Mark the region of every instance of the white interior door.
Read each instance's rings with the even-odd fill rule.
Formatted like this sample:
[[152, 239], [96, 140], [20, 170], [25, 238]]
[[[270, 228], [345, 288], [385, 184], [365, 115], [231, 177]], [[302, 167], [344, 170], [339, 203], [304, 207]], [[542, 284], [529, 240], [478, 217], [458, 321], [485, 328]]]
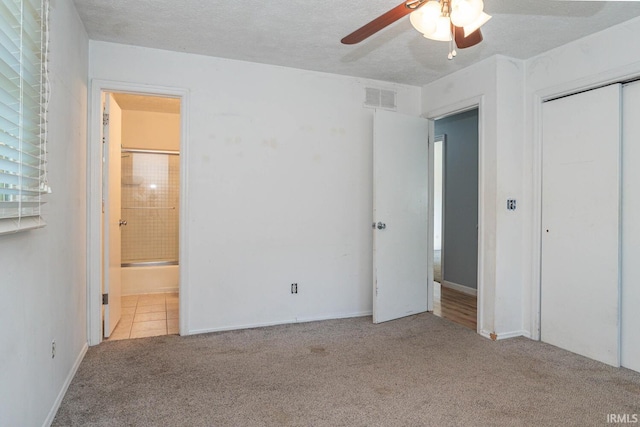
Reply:
[[428, 146], [429, 122], [425, 119], [377, 110], [374, 117], [374, 202], [373, 217], [374, 221], [373, 254], [374, 279], [373, 300], [373, 322], [378, 323], [426, 311], [428, 306], [428, 282], [433, 267], [428, 260]]
[[620, 161], [620, 85], [613, 85], [547, 102], [543, 105], [542, 234], [541, 308], [541, 339], [545, 342], [614, 366], [619, 366], [619, 265]]
[[636, 82], [623, 87], [623, 98], [622, 199], [622, 267], [621, 292], [621, 366], [640, 372], [640, 262], [640, 220], [640, 167], [640, 120], [640, 82]]
[[108, 304], [104, 305], [104, 337], [109, 337], [113, 331], [121, 317], [121, 233], [120, 229], [121, 209], [121, 110], [110, 93], [105, 96], [105, 114], [108, 119], [103, 121], [103, 197], [104, 225], [103, 244], [103, 254], [104, 258], [103, 267], [104, 276], [103, 283], [103, 292], [108, 295]]

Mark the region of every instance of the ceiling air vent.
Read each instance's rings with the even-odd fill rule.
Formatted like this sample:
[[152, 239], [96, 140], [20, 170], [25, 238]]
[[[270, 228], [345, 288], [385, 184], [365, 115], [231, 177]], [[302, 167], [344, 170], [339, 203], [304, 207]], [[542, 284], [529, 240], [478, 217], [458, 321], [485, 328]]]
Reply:
[[391, 90], [387, 90], [375, 88], [365, 87], [365, 102], [363, 106], [373, 108], [380, 108], [394, 111], [397, 109], [396, 104], [396, 92]]

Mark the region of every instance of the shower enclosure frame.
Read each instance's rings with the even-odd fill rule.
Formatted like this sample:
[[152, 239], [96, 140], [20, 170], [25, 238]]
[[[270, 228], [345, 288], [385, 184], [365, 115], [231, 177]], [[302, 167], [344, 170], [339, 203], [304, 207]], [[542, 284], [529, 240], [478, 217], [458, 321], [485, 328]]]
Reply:
[[[122, 181], [121, 188], [121, 217], [126, 225], [121, 230], [121, 295], [143, 294], [161, 292], [176, 292], [179, 282], [179, 208], [171, 196], [179, 195], [179, 185], [173, 193], [171, 183], [175, 178], [179, 182], [180, 152], [176, 150], [128, 148], [122, 147], [120, 151], [123, 159], [126, 157], [130, 159], [130, 178], [135, 181], [133, 172], [136, 164], [149, 165], [149, 162], [154, 163], [148, 156], [166, 156], [166, 171], [167, 187], [156, 195], [169, 204], [165, 206], [155, 206], [156, 200], [137, 200], [135, 189], [141, 188], [139, 183]], [[150, 215], [171, 215], [178, 214], [176, 218], [162, 224], [155, 223], [152, 231], [148, 230]], [[141, 174], [142, 179], [158, 179], [162, 180], [161, 176], [148, 176], [163, 172], [159, 170], [147, 170], [143, 167]], [[162, 254], [157, 253], [158, 246], [152, 244], [153, 250], [145, 244], [139, 245], [141, 236], [143, 241], [159, 243]], [[171, 164], [177, 160], [178, 171], [173, 173]], [[122, 177], [126, 176], [124, 159], [121, 167]], [[175, 238], [175, 244], [167, 245], [167, 239], [172, 242]], [[141, 226], [148, 232], [139, 231]], [[144, 211], [144, 217], [139, 216]]]
[[179, 285], [180, 300], [179, 313], [179, 327], [180, 335], [187, 335], [189, 330], [188, 323], [188, 257], [184, 255], [188, 244], [188, 168], [187, 164], [188, 154], [188, 143], [189, 91], [184, 88], [173, 88], [126, 82], [94, 79], [91, 83], [89, 106], [87, 165], [88, 183], [87, 192], [87, 322], [88, 344], [92, 346], [102, 342], [102, 204], [103, 197], [102, 192], [103, 171], [102, 166], [102, 143], [100, 139], [102, 124], [102, 115], [101, 96], [103, 92], [123, 93], [152, 96], [180, 98], [180, 176], [179, 229], [179, 258], [180, 262]]
[[[122, 268], [133, 267], [156, 266], [179, 265], [179, 254], [175, 253], [175, 258], [171, 256], [165, 259], [158, 259], [139, 261], [129, 259], [125, 261], [124, 246], [125, 235], [122, 238], [123, 252], [121, 266]], [[137, 154], [142, 155], [157, 155], [178, 156], [178, 160], [181, 152], [172, 150], [164, 150], [129, 148], [122, 147], [121, 154], [133, 155]], [[122, 205], [121, 209], [135, 214], [135, 211], [162, 211], [166, 212], [170, 211], [179, 210], [176, 206], [126, 206]], [[124, 233], [127, 229], [134, 224], [130, 224], [129, 216], [122, 212], [121, 218], [125, 219], [126, 227], [122, 229]], [[125, 187], [139, 187], [140, 184], [125, 184], [123, 180], [121, 193], [124, 201], [125, 195]], [[167, 176], [169, 181], [171, 181], [171, 166], [167, 166]], [[130, 167], [134, 168], [135, 161], [135, 159]], [[171, 189], [165, 190], [171, 195]], [[160, 197], [165, 194], [161, 190]], [[123, 165], [123, 175], [124, 173], [124, 163]], [[146, 204], [143, 200], [142, 204]]]

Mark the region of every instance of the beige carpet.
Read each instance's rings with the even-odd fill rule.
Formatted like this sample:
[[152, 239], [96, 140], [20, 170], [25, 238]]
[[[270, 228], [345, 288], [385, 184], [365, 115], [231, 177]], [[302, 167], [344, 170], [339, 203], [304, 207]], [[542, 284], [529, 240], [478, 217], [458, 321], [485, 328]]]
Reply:
[[169, 336], [110, 342], [90, 348], [62, 403], [53, 426], [437, 426], [607, 426], [607, 414], [640, 414], [640, 374], [624, 369], [616, 369], [539, 342], [521, 338], [492, 342], [467, 329], [427, 313], [373, 326], [370, 317], [289, 325], [187, 337]]

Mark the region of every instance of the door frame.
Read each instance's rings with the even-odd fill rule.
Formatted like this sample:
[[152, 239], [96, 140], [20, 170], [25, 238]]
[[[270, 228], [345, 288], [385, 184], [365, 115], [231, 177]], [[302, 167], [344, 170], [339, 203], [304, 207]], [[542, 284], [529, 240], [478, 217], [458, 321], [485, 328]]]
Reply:
[[117, 81], [93, 79], [90, 88], [88, 111], [87, 189], [87, 324], [88, 344], [92, 346], [102, 342], [102, 253], [103, 249], [101, 220], [102, 212], [102, 142], [100, 138], [102, 123], [101, 93], [106, 92], [172, 97], [181, 99], [180, 120], [180, 176], [179, 247], [180, 270], [179, 283], [179, 326], [180, 336], [189, 334], [188, 311], [188, 258], [186, 254], [188, 242], [188, 168], [187, 164], [188, 146], [189, 90], [182, 88], [176, 88]]
[[[441, 143], [441, 193], [440, 208], [441, 212], [440, 235], [440, 248], [441, 256], [440, 260], [441, 276], [441, 285], [444, 278], [444, 253], [445, 249], [444, 240], [445, 214], [445, 190], [446, 186], [445, 179], [446, 174], [445, 170], [446, 166], [446, 134], [435, 135], [433, 146], [434, 152], [433, 159], [434, 163], [431, 166], [433, 170], [434, 176], [432, 180], [434, 187], [433, 199], [432, 202], [434, 210], [434, 228], [433, 232], [435, 236], [435, 159], [435, 146], [437, 143]], [[435, 251], [435, 240], [434, 242], [434, 253]]]
[[[485, 268], [484, 270], [485, 251], [488, 241], [484, 235], [484, 226], [487, 216], [486, 194], [495, 190], [487, 188], [485, 177], [486, 170], [485, 159], [486, 154], [484, 132], [484, 95], [480, 95], [427, 112], [424, 116], [430, 120], [432, 127], [435, 127], [435, 121], [443, 118], [475, 109], [478, 110], [478, 216], [477, 244], [478, 246], [477, 265], [477, 314], [476, 318], [477, 324], [476, 332], [484, 337], [493, 339], [494, 331], [485, 329], [484, 324]], [[430, 204], [429, 213], [430, 229], [433, 230], [434, 215], [433, 204], [434, 197], [433, 192], [433, 164], [431, 164]], [[433, 265], [433, 235], [431, 235], [429, 256]], [[433, 163], [433, 144], [430, 144], [430, 162]], [[429, 286], [433, 287], [432, 281]]]

